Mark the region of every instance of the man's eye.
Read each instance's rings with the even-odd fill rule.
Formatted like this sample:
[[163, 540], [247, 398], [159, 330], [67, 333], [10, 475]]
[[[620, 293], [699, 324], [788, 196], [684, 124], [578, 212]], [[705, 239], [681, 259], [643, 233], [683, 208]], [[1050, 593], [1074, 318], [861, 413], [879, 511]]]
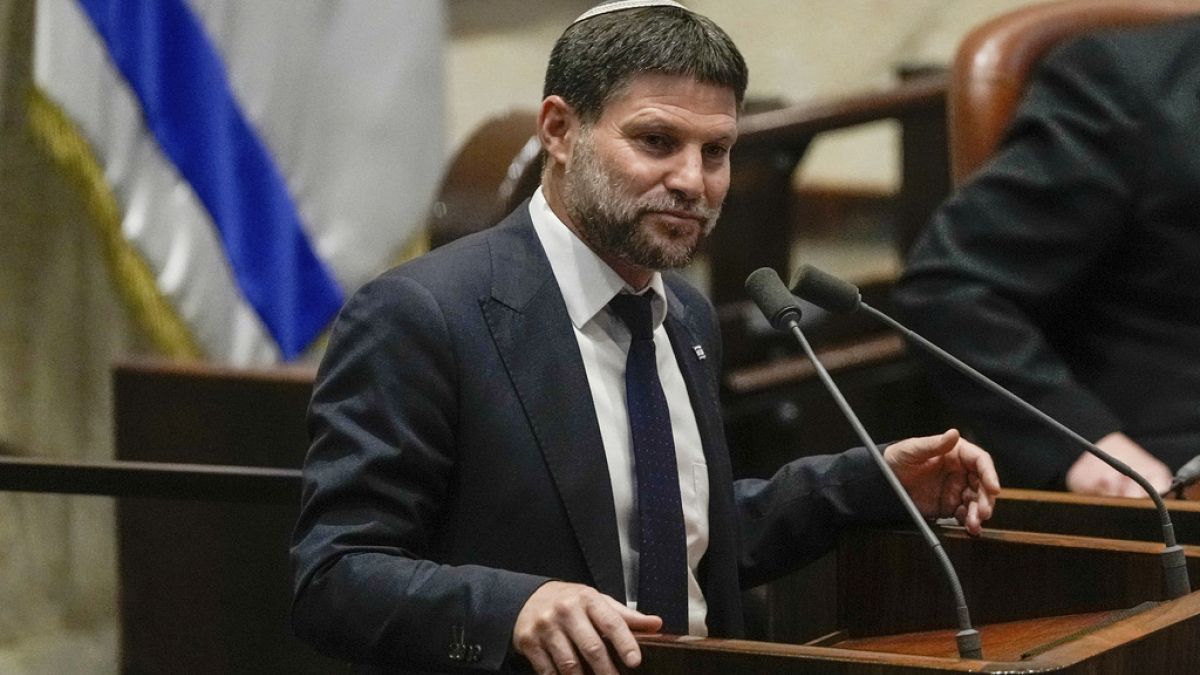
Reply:
[[654, 149], [668, 149], [671, 145], [671, 140], [667, 136], [659, 134], [649, 134], [642, 136], [642, 144]]
[[724, 159], [729, 153], [729, 147], [718, 145], [713, 145], [711, 146], [706, 146], [704, 149], [705, 156], [711, 159]]

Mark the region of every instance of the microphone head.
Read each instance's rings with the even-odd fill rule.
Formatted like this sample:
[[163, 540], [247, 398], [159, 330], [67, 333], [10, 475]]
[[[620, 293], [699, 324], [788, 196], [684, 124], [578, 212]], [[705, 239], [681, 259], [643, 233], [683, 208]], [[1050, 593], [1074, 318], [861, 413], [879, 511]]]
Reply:
[[824, 272], [810, 265], [805, 264], [799, 268], [794, 278], [790, 292], [834, 314], [844, 314], [856, 311], [861, 303], [861, 296], [858, 287], [837, 277]]
[[1200, 480], [1200, 455], [1190, 460], [1181, 467], [1175, 475], [1173, 481], [1174, 486], [1181, 487], [1187, 487]]
[[787, 318], [799, 321], [800, 311], [795, 300], [775, 270], [768, 268], [758, 268], [747, 277], [744, 286], [747, 293], [774, 328], [782, 330], [787, 329]]

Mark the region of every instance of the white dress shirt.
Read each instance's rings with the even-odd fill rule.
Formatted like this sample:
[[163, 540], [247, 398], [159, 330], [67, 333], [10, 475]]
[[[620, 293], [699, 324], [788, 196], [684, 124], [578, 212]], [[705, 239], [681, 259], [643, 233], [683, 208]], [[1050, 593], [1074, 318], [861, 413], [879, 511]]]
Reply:
[[[566, 305], [582, 357], [605, 450], [613, 493], [628, 605], [636, 610], [639, 534], [636, 499], [636, 481], [625, 395], [625, 368], [631, 333], [619, 319], [606, 308], [610, 300], [619, 292], [635, 292], [552, 212], [539, 186], [528, 206], [535, 230], [546, 253]], [[699, 432], [687, 389], [668, 336], [662, 324], [667, 312], [665, 289], [661, 275], [656, 272], [648, 286], [656, 292], [653, 301], [653, 333], [658, 371], [668, 405], [674, 441], [687, 540], [689, 634], [706, 637], [707, 605], [696, 577], [696, 569], [708, 546], [708, 475]]]

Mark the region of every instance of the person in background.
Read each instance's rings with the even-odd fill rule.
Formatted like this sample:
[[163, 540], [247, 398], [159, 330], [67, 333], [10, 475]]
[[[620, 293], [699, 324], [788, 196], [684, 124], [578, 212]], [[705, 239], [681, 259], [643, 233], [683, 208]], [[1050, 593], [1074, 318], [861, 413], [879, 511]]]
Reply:
[[[1200, 207], [1200, 17], [1140, 29], [1102, 32], [1074, 40], [1051, 53], [1037, 72], [996, 156], [937, 211], [914, 247], [894, 295], [902, 316], [914, 328], [1144, 475], [1160, 491], [1169, 485], [1175, 469], [1200, 452]], [[967, 427], [993, 452], [1005, 485], [1062, 489], [1098, 495], [1145, 496], [1138, 485], [1001, 400], [932, 362], [930, 370]]]

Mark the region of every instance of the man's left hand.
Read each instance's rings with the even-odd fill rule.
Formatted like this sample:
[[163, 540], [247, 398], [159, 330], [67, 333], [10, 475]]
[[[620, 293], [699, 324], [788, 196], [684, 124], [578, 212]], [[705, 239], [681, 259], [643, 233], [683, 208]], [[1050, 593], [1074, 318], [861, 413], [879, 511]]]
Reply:
[[957, 430], [951, 429], [938, 436], [911, 438], [895, 443], [886, 448], [884, 457], [914, 501], [919, 511], [928, 518], [955, 517], [973, 536], [980, 533], [983, 521], [991, 517], [1000, 486], [999, 480], [990, 455], [979, 447], [961, 438]]

